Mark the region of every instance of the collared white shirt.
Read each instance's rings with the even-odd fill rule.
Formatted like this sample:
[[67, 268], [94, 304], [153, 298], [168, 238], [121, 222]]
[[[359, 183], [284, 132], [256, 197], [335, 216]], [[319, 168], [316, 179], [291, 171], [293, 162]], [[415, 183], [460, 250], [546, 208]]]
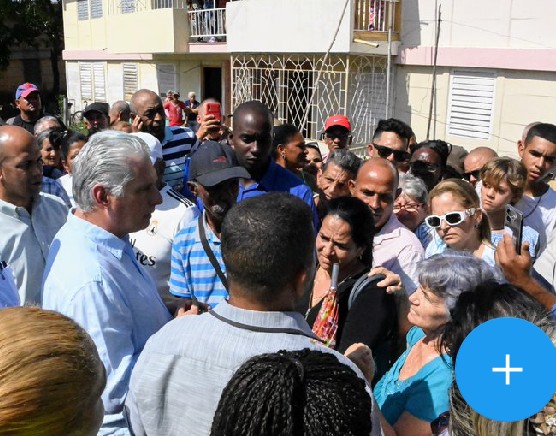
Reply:
[[8, 263], [13, 270], [15, 283], [19, 291], [21, 304], [40, 304], [42, 277], [51, 242], [58, 231], [66, 221], [68, 210], [62, 200], [57, 197], [41, 192], [33, 203], [31, 214], [23, 207], [17, 207], [10, 203], [0, 200], [0, 258]]
[[400, 275], [405, 291], [408, 295], [414, 292], [418, 286], [418, 279], [416, 269], [416, 264], [424, 258], [424, 251], [421, 243], [414, 233], [402, 224], [397, 218], [393, 212], [390, 217], [383, 227], [375, 236], [373, 242], [373, 267], [382, 266], [395, 273]]

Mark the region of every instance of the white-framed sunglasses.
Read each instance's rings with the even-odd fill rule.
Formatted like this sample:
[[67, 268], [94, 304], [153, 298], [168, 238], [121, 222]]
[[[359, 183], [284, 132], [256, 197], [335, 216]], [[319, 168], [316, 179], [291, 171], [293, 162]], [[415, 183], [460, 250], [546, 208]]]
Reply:
[[462, 223], [467, 217], [471, 217], [475, 214], [476, 210], [475, 208], [471, 208], [463, 211], [458, 211], [450, 212], [444, 215], [430, 215], [425, 218], [425, 222], [428, 227], [436, 229], [441, 226], [442, 221], [444, 221], [450, 226], [456, 226]]

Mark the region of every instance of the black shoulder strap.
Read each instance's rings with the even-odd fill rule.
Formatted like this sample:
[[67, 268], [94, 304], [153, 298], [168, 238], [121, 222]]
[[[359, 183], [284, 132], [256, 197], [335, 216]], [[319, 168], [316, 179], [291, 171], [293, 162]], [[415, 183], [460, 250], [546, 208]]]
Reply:
[[199, 214], [198, 223], [199, 233], [201, 241], [203, 248], [222, 283], [225, 289], [228, 290], [228, 284], [227, 279], [222, 270], [208, 242], [204, 228], [203, 214]]
[[290, 334], [304, 336], [309, 338], [317, 342], [324, 343], [324, 341], [317, 336], [312, 332], [308, 333], [300, 329], [292, 328], [279, 328], [265, 327], [255, 326], [249, 325], [228, 319], [221, 315], [216, 313], [212, 308], [208, 313], [216, 318], [221, 321], [234, 327], [241, 329], [261, 333], [267, 333]]
[[352, 290], [348, 300], [348, 310], [350, 309], [361, 292], [369, 285], [373, 282], [378, 282], [384, 279], [386, 277], [381, 274], [376, 274], [369, 277], [367, 274], [363, 274], [354, 284], [352, 287]]

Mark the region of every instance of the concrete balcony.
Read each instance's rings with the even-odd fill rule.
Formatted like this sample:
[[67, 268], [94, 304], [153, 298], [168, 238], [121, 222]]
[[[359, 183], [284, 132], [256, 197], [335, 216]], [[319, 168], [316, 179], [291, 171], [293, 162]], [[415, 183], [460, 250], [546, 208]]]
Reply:
[[226, 22], [228, 48], [230, 52], [265, 53], [324, 53], [331, 47], [331, 53], [383, 55], [388, 54], [388, 43], [390, 39], [390, 54], [397, 54], [399, 43], [399, 0], [353, 0], [345, 4], [344, 0], [252, 0], [250, 1], [236, 1], [228, 4]]

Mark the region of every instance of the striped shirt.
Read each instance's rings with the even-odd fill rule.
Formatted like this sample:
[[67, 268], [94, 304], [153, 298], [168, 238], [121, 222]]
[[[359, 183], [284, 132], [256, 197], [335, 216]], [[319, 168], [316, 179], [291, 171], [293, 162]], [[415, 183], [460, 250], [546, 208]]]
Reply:
[[[198, 220], [193, 220], [189, 225], [185, 227], [175, 236], [172, 248], [170, 281], [169, 282], [170, 292], [177, 297], [191, 298], [193, 294], [200, 302], [208, 304], [213, 307], [227, 298], [228, 294], [203, 248], [198, 227]], [[221, 254], [221, 242], [208, 225], [206, 221], [206, 214], [203, 212], [203, 224], [209, 245], [223, 272], [226, 271]]]
[[164, 180], [167, 184], [179, 192], [183, 187], [183, 180], [185, 161], [186, 157], [191, 151], [192, 146], [196, 141], [196, 137], [193, 131], [187, 127], [166, 127], [165, 136], [162, 142], [162, 149], [163, 159], [165, 163]]

